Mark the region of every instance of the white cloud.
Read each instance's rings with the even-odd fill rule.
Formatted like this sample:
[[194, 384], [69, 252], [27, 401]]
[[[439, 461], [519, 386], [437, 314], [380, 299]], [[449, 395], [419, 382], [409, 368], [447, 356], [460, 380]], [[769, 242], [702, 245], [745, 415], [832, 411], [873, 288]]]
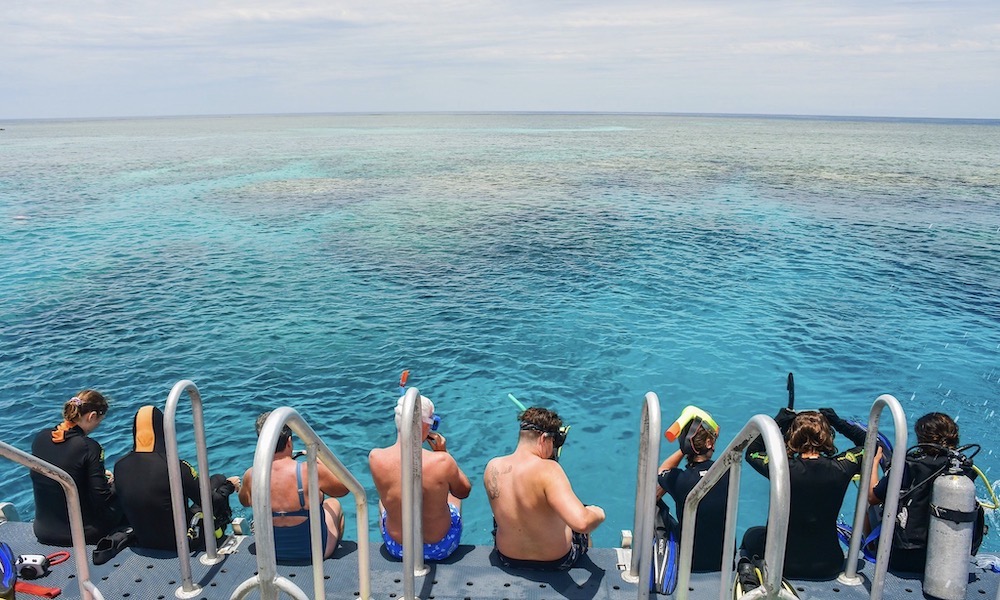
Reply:
[[[369, 0], [361, 4], [315, 0], [131, 2], [109, 1], [88, 3], [42, 0], [11, 4], [0, 17], [5, 39], [0, 55], [0, 117], [301, 111], [307, 110], [603, 110], [839, 113], [855, 111], [859, 95], [878, 114], [1000, 117], [992, 99], [1000, 93], [1000, 4], [993, 0], [897, 3], [727, 0], [519, 1], [439, 1]], [[954, 83], [982, 101], [956, 115], [942, 90]], [[928, 91], [917, 106], [894, 86]], [[735, 87], [745, 92], [719, 94]]]

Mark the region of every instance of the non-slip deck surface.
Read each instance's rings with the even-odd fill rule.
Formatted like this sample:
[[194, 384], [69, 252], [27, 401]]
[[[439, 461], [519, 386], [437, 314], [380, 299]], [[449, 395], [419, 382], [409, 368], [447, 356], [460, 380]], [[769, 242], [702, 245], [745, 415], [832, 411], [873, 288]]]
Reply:
[[[618, 558], [615, 549], [595, 548], [571, 571], [560, 573], [508, 571], [497, 566], [491, 547], [462, 546], [448, 561], [428, 564], [429, 574], [416, 579], [416, 594], [422, 600], [471, 600], [475, 599], [520, 600], [625, 600], [639, 597], [636, 586], [623, 580], [617, 566]], [[181, 586], [178, 559], [167, 552], [126, 549], [105, 565], [90, 566], [91, 579], [106, 599], [170, 600]], [[256, 552], [252, 537], [242, 538], [236, 553], [227, 556], [223, 562], [210, 566], [201, 563], [196, 553], [191, 560], [193, 580], [202, 588], [196, 599], [215, 600], [229, 598], [238, 585], [256, 573]], [[348, 541], [338, 551], [334, 558], [324, 561], [325, 598], [350, 600], [359, 597], [357, 543]], [[372, 598], [380, 600], [396, 600], [403, 595], [402, 566], [400, 562], [387, 559], [379, 544], [373, 543], [370, 551]], [[845, 586], [836, 582], [795, 582], [799, 596], [805, 600], [822, 599], [862, 600], [869, 598], [868, 588]], [[42, 546], [34, 539], [30, 523], [8, 522], [0, 524], [0, 540], [10, 544], [16, 554], [46, 554], [65, 549]], [[80, 598], [74, 564], [71, 560], [53, 567], [50, 574], [31, 583], [63, 589], [60, 598]], [[917, 600], [923, 598], [920, 580], [888, 574], [883, 596], [888, 600]], [[719, 596], [720, 574], [693, 574], [689, 597], [693, 600], [717, 600]], [[1000, 575], [976, 570], [966, 598], [995, 600]], [[311, 565], [279, 565], [277, 573], [295, 583], [309, 596], [313, 596]], [[861, 576], [871, 576], [873, 565], [865, 564]], [[18, 600], [37, 597], [19, 593]], [[253, 591], [251, 598], [260, 597]]]

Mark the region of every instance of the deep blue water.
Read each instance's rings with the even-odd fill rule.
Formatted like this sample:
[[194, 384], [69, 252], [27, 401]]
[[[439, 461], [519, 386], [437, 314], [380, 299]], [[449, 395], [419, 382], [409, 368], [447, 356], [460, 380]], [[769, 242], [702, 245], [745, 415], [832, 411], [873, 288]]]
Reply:
[[[664, 405], [664, 426], [689, 402], [714, 413], [727, 440], [755, 413], [772, 414], [786, 402], [785, 376], [796, 372], [798, 407], [832, 406], [844, 415], [864, 415], [878, 394], [895, 394], [911, 419], [934, 409], [957, 415], [963, 440], [985, 447], [976, 460], [992, 480], [1000, 479], [996, 409], [1000, 402], [1000, 131], [997, 123], [599, 115], [371, 115], [0, 122], [0, 440], [27, 450], [33, 431], [58, 423], [61, 404], [79, 389], [92, 386], [112, 396], [112, 412], [94, 436], [105, 445], [109, 465], [130, 449], [131, 416], [143, 403], [163, 404], [174, 382], [193, 379], [205, 398], [212, 469], [238, 475], [252, 462], [255, 416], [281, 404], [296, 407], [375, 497], [365, 460], [370, 447], [391, 444], [398, 373], [411, 369], [411, 383], [436, 402], [449, 448], [476, 485], [464, 508], [467, 542], [489, 544], [490, 513], [480, 480], [486, 461], [515, 444], [515, 411], [506, 394], [555, 409], [573, 426], [562, 460], [580, 497], [607, 508], [609, 519], [594, 536], [598, 546], [616, 545], [620, 529], [631, 527], [640, 408], [645, 391], [656, 391]], [[32, 500], [26, 469], [3, 462], [1, 495], [30, 517]], [[764, 521], [766, 483], [752, 472], [744, 478], [741, 528]], [[194, 459], [189, 409], [182, 407], [182, 454]], [[984, 548], [1000, 549], [995, 526]]]

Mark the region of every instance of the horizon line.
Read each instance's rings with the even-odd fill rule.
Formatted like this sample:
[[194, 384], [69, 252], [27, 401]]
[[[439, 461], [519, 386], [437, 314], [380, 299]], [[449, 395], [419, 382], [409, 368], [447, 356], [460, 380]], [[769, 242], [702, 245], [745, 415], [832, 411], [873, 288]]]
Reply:
[[458, 116], [489, 115], [542, 115], [643, 116], [722, 118], [749, 118], [795, 120], [877, 121], [882, 122], [944, 122], [974, 124], [1000, 124], [1000, 117], [926, 117], [882, 115], [859, 115], [764, 113], [660, 111], [540, 110], [467, 110], [463, 111], [433, 110], [398, 111], [394, 110], [368, 110], [362, 111], [215, 113], [101, 116], [47, 117], [0, 117], [0, 122], [57, 121], [104, 121], [158, 119], [212, 118], [270, 117], [329, 116], [450, 115]]

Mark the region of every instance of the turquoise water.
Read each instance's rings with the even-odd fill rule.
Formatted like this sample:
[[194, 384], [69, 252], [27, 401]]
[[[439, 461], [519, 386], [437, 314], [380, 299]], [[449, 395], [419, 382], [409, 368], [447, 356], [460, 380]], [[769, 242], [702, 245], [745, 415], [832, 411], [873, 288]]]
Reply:
[[[464, 507], [467, 542], [489, 544], [490, 513], [480, 480], [487, 459], [514, 447], [516, 413], [506, 394], [557, 410], [573, 426], [562, 460], [580, 497], [609, 510], [595, 543], [612, 546], [632, 519], [640, 409], [645, 391], [659, 394], [668, 424], [685, 404], [694, 403], [715, 414], [727, 438], [756, 413], [772, 414], [786, 402], [785, 376], [796, 372], [798, 407], [832, 406], [844, 415], [864, 415], [878, 394], [893, 393], [912, 419], [934, 409], [957, 415], [963, 441], [984, 444], [976, 460], [992, 480], [1000, 479], [996, 409], [1000, 404], [1000, 132], [999, 124], [613, 115], [369, 115], [6, 122], [0, 132], [0, 439], [27, 450], [33, 431], [57, 423], [62, 402], [79, 389], [92, 386], [112, 396], [112, 411], [97, 433], [111, 464], [130, 449], [131, 414], [142, 404], [163, 402], [176, 380], [193, 379], [205, 397], [212, 470], [238, 475], [251, 464], [256, 413], [282, 404], [296, 407], [374, 495], [366, 459], [369, 448], [393, 442], [392, 410], [400, 371], [437, 403], [449, 448], [476, 485]], [[32, 514], [28, 472], [7, 462], [0, 464], [1, 498]], [[752, 473], [744, 477], [740, 528], [766, 519], [765, 481]], [[194, 458], [189, 408], [182, 408], [182, 454]], [[995, 526], [984, 547], [1000, 550]]]

